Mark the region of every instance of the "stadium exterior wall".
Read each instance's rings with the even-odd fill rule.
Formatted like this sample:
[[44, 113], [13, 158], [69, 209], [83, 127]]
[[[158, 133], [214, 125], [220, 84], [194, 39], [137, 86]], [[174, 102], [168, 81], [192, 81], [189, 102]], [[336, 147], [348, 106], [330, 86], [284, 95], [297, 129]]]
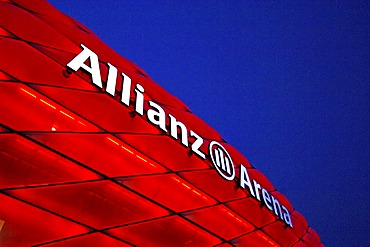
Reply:
[[193, 114], [185, 104], [159, 86], [138, 66], [117, 54], [82, 24], [61, 13], [45, 1], [6, 0], [0, 2], [0, 149], [0, 246], [248, 246], [323, 246], [318, 235], [295, 209], [284, 195], [277, 191], [267, 178], [247, 161], [244, 156], [223, 140], [219, 133]]

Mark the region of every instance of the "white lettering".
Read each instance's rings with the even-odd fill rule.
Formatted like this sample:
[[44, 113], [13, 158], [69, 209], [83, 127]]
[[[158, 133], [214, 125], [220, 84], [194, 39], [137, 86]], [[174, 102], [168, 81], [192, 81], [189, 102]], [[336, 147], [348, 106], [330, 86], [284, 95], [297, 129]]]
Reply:
[[115, 91], [117, 78], [117, 68], [112, 65], [113, 64], [107, 63], [108, 67], [109, 67], [108, 74], [106, 90], [109, 94], [113, 96], [115, 95]]
[[[99, 87], [102, 88], [102, 83], [99, 64], [98, 56], [92, 51], [82, 44], [80, 45], [83, 49], [74, 59], [67, 64], [67, 66], [76, 72], [77, 70], [81, 68], [85, 70], [87, 72], [91, 74], [93, 84], [94, 84]], [[90, 67], [85, 64], [85, 62], [88, 58], [90, 61]]]
[[128, 106], [130, 105], [130, 101], [131, 85], [131, 78], [126, 75], [123, 73], [121, 73], [122, 77], [122, 87], [121, 98], [121, 102]]
[[241, 164], [240, 171], [240, 186], [245, 189], [247, 185], [248, 189], [249, 188], [250, 193], [254, 198], [255, 196], [254, 191], [246, 168], [242, 165]]
[[[269, 194], [267, 190], [261, 187], [259, 183], [254, 180], [252, 184], [246, 168], [242, 164], [240, 167], [240, 186], [244, 189], [248, 187], [250, 194], [259, 201], [261, 201], [261, 192], [264, 203], [269, 210], [274, 211], [275, 215], [279, 216], [286, 224], [293, 228], [291, 218], [288, 210], [282, 205], [280, 205], [279, 201]], [[92, 51], [82, 44], [80, 46], [84, 49], [66, 65], [75, 72], [81, 68], [90, 74], [93, 84], [103, 89], [98, 56]], [[153, 101], [149, 101], [149, 106], [152, 108], [147, 110], [147, 119], [153, 124], [157, 126], [165, 132], [167, 132], [166, 125], [166, 113], [162, 107]], [[188, 132], [186, 126], [170, 114], [168, 114], [170, 121], [170, 133], [171, 137], [177, 140], [180, 131], [182, 145], [189, 147]], [[116, 86], [118, 71], [114, 65], [107, 63], [108, 69], [108, 74], [106, 84], [106, 92], [114, 97], [116, 91]], [[131, 78], [122, 72], [122, 83], [121, 102], [129, 107], [131, 94]], [[140, 84], [136, 84], [134, 89], [135, 97], [135, 111], [142, 116], [144, 113], [144, 89]], [[203, 138], [190, 129], [189, 135], [195, 139], [191, 146], [191, 150], [204, 160], [206, 156], [200, 149], [204, 142]], [[223, 153], [219, 154], [219, 149], [215, 151], [217, 161], [217, 165], [222, 166], [223, 170], [230, 174], [231, 172], [229, 165], [229, 160], [224, 158]], [[210, 151], [212, 146], [210, 143]], [[234, 179], [234, 175], [230, 180]], [[231, 157], [230, 162], [232, 162]]]
[[274, 211], [275, 215], [280, 216], [281, 219], [283, 219], [283, 217], [280, 204], [279, 201], [272, 196], [271, 195]]
[[166, 116], [164, 111], [161, 106], [160, 106], [154, 102], [150, 101], [149, 100], [149, 104], [150, 106], [155, 108], [157, 110], [149, 109], [147, 112], [147, 117], [149, 121], [155, 125], [160, 127], [163, 131], [167, 132], [166, 125]]
[[143, 92], [144, 94], [144, 89], [140, 84], [136, 84], [135, 91], [134, 89], [136, 96], [136, 100], [135, 111], [141, 115], [145, 114], [144, 113], [144, 97]]
[[181, 134], [181, 142], [184, 146], [188, 147], [188, 142], [187, 129], [185, 125], [181, 122], [177, 121], [175, 117], [170, 114], [169, 113], [170, 123], [170, 133], [173, 138], [177, 140], [178, 138], [178, 129], [180, 130]]
[[261, 201], [259, 191], [260, 188], [261, 190], [261, 187], [259, 183], [257, 183], [254, 179], [253, 182], [255, 190], [256, 198], [258, 201]]
[[262, 194], [263, 200], [266, 206], [269, 210], [273, 210], [273, 208], [271, 204], [271, 202], [272, 204], [270, 195], [263, 187], [262, 192]]
[[204, 153], [200, 151], [200, 147], [202, 146], [203, 142], [203, 138], [196, 134], [194, 131], [190, 130], [190, 136], [194, 137], [196, 139], [192, 145], [191, 146], [191, 150], [197, 154], [199, 156], [204, 159], [206, 158], [205, 154]]
[[292, 229], [293, 227], [291, 219], [289, 212], [284, 205], [283, 207], [282, 205], [282, 208], [284, 212], [284, 219], [285, 223], [291, 227]]

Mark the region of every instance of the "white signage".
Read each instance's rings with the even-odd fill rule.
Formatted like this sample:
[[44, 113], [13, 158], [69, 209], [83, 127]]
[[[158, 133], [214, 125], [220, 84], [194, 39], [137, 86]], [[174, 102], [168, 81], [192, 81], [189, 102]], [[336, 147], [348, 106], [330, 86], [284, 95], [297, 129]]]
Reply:
[[215, 141], [212, 141], [209, 145], [209, 153], [211, 157], [212, 162], [214, 166], [220, 175], [227, 180], [233, 180], [235, 177], [235, 171], [234, 166], [232, 160], [230, 156], [226, 150], [222, 145]]
[[[176, 117], [166, 113], [160, 105], [153, 101], [148, 101], [149, 108], [145, 113], [144, 106], [145, 90], [142, 85], [136, 84], [134, 90], [134, 111], [141, 116], [146, 115], [147, 120], [152, 124], [156, 126], [164, 132], [169, 132], [170, 136], [177, 140], [180, 132], [180, 140], [182, 145], [188, 148], [200, 158], [206, 159], [206, 155], [200, 149], [204, 143], [204, 139], [192, 130], [190, 130], [181, 122], [176, 119]], [[239, 179], [241, 188], [248, 189], [250, 194], [257, 200], [263, 202], [266, 207], [289, 226], [293, 228], [289, 212], [286, 207], [281, 205], [275, 198], [255, 180], [251, 181], [246, 168], [240, 164], [240, 175]], [[103, 88], [98, 56], [91, 50], [82, 44], [80, 46], [84, 49], [71, 61], [66, 66], [76, 72], [81, 68], [91, 75], [92, 81], [98, 88]], [[233, 162], [226, 149], [219, 142], [213, 141], [209, 144], [208, 150], [210, 158], [213, 165], [221, 176], [225, 179], [231, 181], [235, 179], [235, 170]], [[110, 95], [114, 96], [116, 92], [116, 85], [118, 74], [118, 69], [113, 65], [107, 62], [108, 72], [105, 91]], [[128, 107], [130, 103], [132, 84], [131, 78], [121, 72], [122, 79], [121, 98], [121, 102]], [[166, 122], [167, 116], [170, 123], [169, 130], [167, 129]], [[84, 63], [89, 59], [89, 63]]]

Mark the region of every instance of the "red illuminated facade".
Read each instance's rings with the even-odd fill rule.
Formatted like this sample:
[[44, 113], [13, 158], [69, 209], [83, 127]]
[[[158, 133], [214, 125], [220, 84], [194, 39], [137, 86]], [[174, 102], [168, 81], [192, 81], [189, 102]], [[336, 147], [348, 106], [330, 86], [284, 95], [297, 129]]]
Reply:
[[[251, 165], [245, 157], [224, 141], [219, 134], [191, 112], [189, 108], [162, 88], [137, 66], [114, 52], [86, 27], [61, 13], [44, 1], [9, 0], [0, 2], [0, 215], [0, 246], [260, 246], [323, 246], [318, 235], [308, 224], [302, 215], [296, 211], [284, 195], [278, 192], [265, 176]], [[78, 65], [77, 57], [87, 48], [99, 58], [94, 66], [93, 56], [83, 60], [86, 67]], [[98, 64], [101, 87], [93, 79], [94, 72], [88, 71]], [[212, 143], [218, 143], [222, 148], [212, 149]], [[109, 73], [118, 77], [108, 82]], [[75, 70], [71, 64], [72, 60], [76, 63]], [[141, 107], [140, 94], [143, 98]]]

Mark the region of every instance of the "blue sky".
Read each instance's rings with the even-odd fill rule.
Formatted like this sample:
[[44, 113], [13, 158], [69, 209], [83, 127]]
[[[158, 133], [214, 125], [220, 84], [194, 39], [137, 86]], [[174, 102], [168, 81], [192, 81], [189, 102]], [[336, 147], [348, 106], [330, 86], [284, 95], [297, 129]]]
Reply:
[[82, 22], [118, 53], [137, 64], [161, 86], [187, 104], [193, 112], [213, 127], [231, 144], [247, 157], [254, 166], [265, 174], [279, 190], [287, 196], [295, 208], [305, 216], [309, 223], [319, 234], [326, 246], [369, 246], [370, 207], [370, 137], [369, 124], [370, 101], [370, 2], [359, 1], [128, 1], [71, 1], [50, 0], [59, 10]]

